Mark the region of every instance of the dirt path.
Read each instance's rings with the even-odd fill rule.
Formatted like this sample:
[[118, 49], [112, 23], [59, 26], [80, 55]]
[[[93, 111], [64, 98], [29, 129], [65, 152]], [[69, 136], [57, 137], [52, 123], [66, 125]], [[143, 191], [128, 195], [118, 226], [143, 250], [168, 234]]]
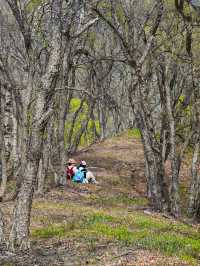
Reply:
[[[186, 228], [181, 225], [174, 226], [174, 221], [169, 221], [156, 214], [144, 213], [148, 206], [148, 202], [145, 196], [146, 191], [143, 154], [140, 140], [118, 137], [94, 145], [84, 151], [77, 153], [74, 157], [77, 161], [86, 160], [90, 168], [94, 173], [99, 181], [99, 185], [68, 184], [64, 187], [52, 188], [47, 191], [43, 197], [35, 197], [33, 205], [31, 223], [32, 250], [26, 254], [8, 254], [3, 251], [0, 255], [0, 265], [49, 265], [63, 265], [70, 266], [83, 265], [116, 266], [133, 265], [137, 266], [141, 265], [193, 265], [185, 262], [175, 255], [179, 252], [179, 240], [174, 239], [172, 234], [169, 240], [172, 227], [187, 244], [187, 240], [183, 237], [189, 229], [192, 238], [195, 234], [192, 228]], [[13, 203], [4, 203], [3, 208], [6, 219], [6, 224], [9, 228], [9, 218], [12, 212]], [[173, 251], [169, 248], [175, 246]], [[163, 233], [166, 238], [163, 239]]]

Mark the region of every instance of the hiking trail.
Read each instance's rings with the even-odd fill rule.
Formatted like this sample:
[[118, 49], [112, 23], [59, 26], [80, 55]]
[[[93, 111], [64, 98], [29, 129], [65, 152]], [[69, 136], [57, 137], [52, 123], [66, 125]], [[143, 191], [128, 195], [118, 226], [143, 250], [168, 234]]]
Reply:
[[[118, 265], [192, 265], [193, 257], [187, 249], [188, 236], [193, 241], [191, 245], [200, 245], [196, 237], [197, 228], [177, 222], [172, 219], [166, 219], [160, 214], [153, 213], [149, 210], [146, 195], [146, 182], [144, 174], [144, 162], [142, 145], [139, 139], [119, 136], [93, 145], [78, 152], [73, 156], [77, 162], [84, 159], [88, 163], [88, 167], [95, 175], [99, 183], [98, 185], [88, 184], [75, 184], [71, 183], [62, 187], [56, 187], [52, 185], [52, 178], [49, 178], [48, 190], [43, 197], [35, 196], [33, 204], [31, 220], [31, 239], [33, 248], [28, 254], [8, 255], [4, 254], [0, 260], [0, 265], [31, 265], [64, 265], [68, 266], [85, 265], [113, 266]], [[12, 214], [13, 202], [3, 203], [3, 209], [6, 220], [6, 225], [10, 226], [8, 217]], [[182, 239], [186, 243], [186, 247], [181, 244]], [[187, 258], [183, 256], [184, 252], [188, 253]], [[174, 233], [179, 234], [176, 238]]]

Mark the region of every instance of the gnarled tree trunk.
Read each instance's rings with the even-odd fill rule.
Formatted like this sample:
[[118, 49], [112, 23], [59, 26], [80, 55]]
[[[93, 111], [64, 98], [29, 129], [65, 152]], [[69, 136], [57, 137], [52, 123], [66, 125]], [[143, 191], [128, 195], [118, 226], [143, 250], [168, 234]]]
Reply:
[[[14, 209], [12, 227], [10, 235], [10, 247], [13, 249], [18, 246], [22, 249], [25, 249], [29, 247], [29, 235], [30, 217], [34, 187], [38, 170], [39, 162], [41, 156], [42, 146], [42, 133], [51, 113], [53, 110], [51, 106], [51, 98], [45, 96], [47, 95], [53, 97], [53, 92], [55, 84], [55, 79], [58, 73], [61, 61], [61, 46], [62, 42], [61, 37], [61, 14], [62, 0], [52, 0], [52, 34], [51, 45], [52, 49], [50, 54], [48, 63], [45, 74], [41, 78], [40, 83], [36, 82], [30, 82], [31, 78], [27, 84], [32, 86], [28, 87], [30, 94], [36, 96], [32, 120], [30, 125], [28, 118], [29, 105], [32, 101], [32, 97], [26, 98], [28, 104], [24, 108], [24, 118], [23, 128], [25, 139], [23, 144], [25, 155], [22, 160], [23, 168], [23, 178]], [[38, 84], [37, 90], [33, 84]], [[29, 138], [29, 142], [25, 141]], [[31, 71], [30, 76], [30, 79], [32, 74]]]

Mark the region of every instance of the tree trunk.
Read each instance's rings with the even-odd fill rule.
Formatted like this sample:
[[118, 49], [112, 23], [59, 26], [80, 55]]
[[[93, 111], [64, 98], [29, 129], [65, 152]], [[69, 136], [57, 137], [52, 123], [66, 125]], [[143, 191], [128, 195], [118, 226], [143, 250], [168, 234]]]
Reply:
[[18, 170], [19, 165], [20, 165], [19, 148], [19, 128], [17, 120], [14, 113], [13, 115], [12, 113], [12, 122], [13, 126], [12, 131], [12, 139], [13, 137], [12, 144], [11, 159], [13, 167], [13, 176], [15, 177]]
[[36, 192], [37, 194], [41, 194], [42, 195], [43, 193], [45, 181], [45, 176], [43, 166], [43, 158], [44, 154], [42, 154], [41, 158], [40, 158], [38, 170], [37, 175], [37, 188]]
[[164, 168], [162, 167], [162, 163], [160, 159], [159, 161], [159, 156], [154, 153], [150, 144], [149, 139], [148, 133], [143, 128], [142, 135], [142, 139], [144, 150], [145, 161], [146, 161], [145, 165], [147, 168], [145, 172], [148, 174], [147, 178], [148, 190], [148, 194], [150, 197], [150, 201], [152, 208], [156, 210], [157, 211], [163, 211], [166, 200], [164, 196], [163, 190]]
[[156, 139], [156, 135], [154, 131], [153, 124], [149, 116], [148, 103], [144, 101], [146, 100], [143, 94], [145, 90], [145, 85], [141, 77], [140, 79], [140, 83], [132, 83], [137, 85], [132, 85], [129, 91], [129, 98], [135, 117], [137, 126], [140, 130], [142, 137], [142, 142], [144, 151], [145, 163], [145, 168], [146, 166], [145, 172], [147, 180], [147, 190], [152, 208], [158, 211], [162, 211], [168, 207], [168, 193], [164, 178], [164, 164], [162, 160], [162, 145], [160, 145]]
[[200, 206], [200, 176], [198, 173], [198, 169], [200, 158], [199, 154], [200, 150], [200, 142], [199, 137], [198, 135], [198, 140], [195, 145], [193, 155], [192, 161], [191, 172], [192, 178], [190, 188], [189, 195], [188, 214], [190, 217], [197, 218], [199, 214]]
[[106, 125], [106, 121], [105, 106], [103, 103], [103, 100], [100, 100], [98, 106], [98, 115], [100, 127], [100, 140], [104, 140], [106, 137], [106, 129], [107, 131]]
[[[28, 116], [29, 106], [32, 101], [31, 97], [27, 98], [27, 104], [24, 109], [23, 128], [25, 138], [23, 142], [23, 145], [25, 149], [25, 156], [22, 161], [23, 177], [22, 183], [20, 189], [15, 206], [13, 216], [13, 220], [9, 243], [11, 248], [13, 249], [18, 246], [22, 249], [25, 249], [29, 247], [29, 236], [30, 216], [32, 204], [33, 192], [37, 174], [42, 148], [42, 139], [41, 135], [44, 131], [44, 129], [51, 113], [53, 111], [52, 102], [53, 93], [61, 62], [61, 46], [62, 42], [61, 37], [61, 20], [60, 16], [61, 14], [62, 0], [54, 0], [52, 3], [52, 28], [51, 51], [45, 73], [41, 78], [40, 83], [36, 82], [28, 83], [28, 86], [31, 85], [30, 95], [36, 96], [31, 126]], [[33, 87], [33, 84], [38, 84], [38, 87]], [[25, 141], [29, 139], [29, 142]]]
[[1, 141], [0, 139], [1, 145], [0, 143], [1, 158], [0, 156], [1, 160], [1, 179], [0, 196], [0, 201], [2, 200], [5, 194], [7, 185], [7, 178], [6, 163], [5, 152], [5, 148], [4, 139], [1, 131], [2, 131], [0, 128], [0, 135]]
[[4, 137], [4, 121], [3, 117], [4, 111], [4, 106], [2, 96], [2, 90], [1, 83], [0, 86], [0, 152], [1, 170], [1, 179], [0, 196], [0, 200], [2, 200], [6, 191], [7, 180], [6, 157], [6, 151]]
[[4, 227], [3, 214], [0, 208], [0, 247], [5, 244], [5, 240]]
[[46, 133], [47, 135], [46, 139], [44, 141], [43, 146], [43, 150], [42, 155], [40, 159], [38, 171], [37, 182], [37, 193], [43, 195], [45, 186], [45, 181], [47, 176], [49, 163], [50, 159], [51, 149], [52, 129], [52, 125], [50, 123], [47, 127]]
[[28, 159], [26, 163], [26, 169], [25, 167], [26, 173], [24, 179], [21, 185], [20, 190], [17, 196], [17, 200], [14, 208], [13, 219], [12, 230], [11, 228], [9, 243], [10, 241], [10, 247], [12, 250], [19, 246], [22, 250], [26, 249], [30, 247], [29, 238], [30, 215], [32, 203], [34, 184], [36, 180], [37, 170], [37, 162], [32, 160]]
[[171, 92], [170, 87], [167, 83], [165, 87], [166, 91], [166, 100], [167, 106], [166, 104], [168, 117], [169, 122], [170, 138], [171, 151], [170, 156], [172, 174], [171, 179], [171, 187], [170, 191], [171, 203], [171, 213], [177, 218], [180, 214], [180, 210], [179, 206], [180, 202], [179, 195], [179, 179], [180, 161], [179, 157], [176, 152], [176, 144], [175, 127], [175, 123], [172, 110], [171, 97]]

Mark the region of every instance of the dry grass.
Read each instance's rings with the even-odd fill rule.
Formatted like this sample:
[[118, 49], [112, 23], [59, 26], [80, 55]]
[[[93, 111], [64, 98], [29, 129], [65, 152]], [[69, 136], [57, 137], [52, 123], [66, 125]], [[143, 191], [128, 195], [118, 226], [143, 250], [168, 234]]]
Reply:
[[[97, 167], [92, 168], [98, 179], [100, 185], [87, 185], [71, 184], [66, 187], [53, 188], [41, 198], [34, 198], [31, 221], [31, 236], [34, 255], [37, 260], [37, 265], [64, 265], [71, 266], [80, 265], [119, 266], [132, 265], [138, 266], [175, 265], [199, 265], [200, 243], [199, 239], [200, 235], [196, 227], [188, 226], [170, 219], [163, 218], [160, 214], [144, 213], [143, 209], [147, 208], [148, 202], [145, 196], [145, 184], [143, 155], [140, 141], [129, 136], [129, 135], [114, 138], [94, 145], [86, 151], [79, 152], [75, 157], [76, 160], [85, 159], [90, 166]], [[13, 204], [4, 202], [3, 207], [8, 227], [11, 215]], [[29, 263], [25, 265], [33, 265]]]

